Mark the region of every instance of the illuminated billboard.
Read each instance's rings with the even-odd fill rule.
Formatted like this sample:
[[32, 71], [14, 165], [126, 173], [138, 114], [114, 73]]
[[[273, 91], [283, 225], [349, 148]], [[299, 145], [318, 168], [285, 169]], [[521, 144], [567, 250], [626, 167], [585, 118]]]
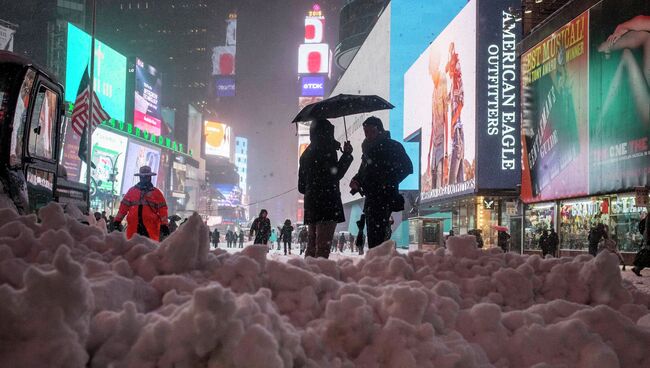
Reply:
[[[92, 136], [92, 161], [96, 167], [91, 170], [91, 175], [94, 180], [101, 183], [96, 187], [110, 193], [112, 190], [115, 195], [119, 193], [121, 187], [123, 175], [123, 169], [125, 160], [128, 138], [107, 131], [103, 129], [96, 129]], [[115, 168], [115, 183], [111, 182], [111, 174]]]
[[240, 206], [242, 202], [242, 190], [237, 185], [229, 184], [216, 184], [215, 187], [223, 196], [223, 198], [220, 197], [217, 201], [218, 206], [233, 207]]
[[[111, 118], [121, 121], [125, 121], [126, 83], [127, 58], [97, 39], [95, 43], [94, 76], [95, 91], [104, 109]], [[91, 36], [72, 24], [68, 24], [66, 72], [65, 87], [65, 101], [75, 103], [80, 82], [90, 60]]]
[[420, 181], [421, 199], [424, 200], [451, 195], [473, 192], [475, 188], [476, 164], [476, 82], [476, 2], [472, 0], [440, 34], [405, 74], [404, 115], [404, 136], [407, 137], [421, 132], [421, 160]]
[[[638, 40], [646, 36], [647, 32], [628, 29], [629, 25], [649, 25], [650, 3], [642, 0], [627, 1], [624, 8], [614, 0], [604, 0], [559, 28], [543, 28], [539, 31], [548, 34], [542, 41], [525, 49], [522, 55], [522, 69], [524, 118], [522, 132], [524, 147], [524, 170], [522, 180], [522, 200], [529, 202], [631, 190], [638, 186], [649, 185], [650, 159], [650, 79], [642, 70], [649, 70], [648, 51]], [[622, 35], [619, 29], [627, 29]]]
[[160, 102], [160, 98], [162, 87], [162, 80], [161, 73], [152, 66], [144, 63], [140, 58], [136, 58], [135, 73], [135, 93], [134, 116], [134, 125], [135, 127], [156, 135], [161, 135], [162, 131], [162, 119]]
[[325, 90], [325, 76], [314, 76], [316, 77], [309, 76], [301, 77], [301, 96], [305, 97], [320, 96], [324, 96]]
[[213, 68], [212, 75], [235, 75], [235, 64], [236, 46], [218, 46], [213, 48], [212, 61]]
[[217, 77], [215, 82], [216, 90], [216, 97], [234, 97], [236, 94], [236, 83], [234, 78], [230, 77]]
[[204, 123], [205, 147], [205, 155], [218, 156], [228, 158], [230, 159], [232, 128], [225, 124], [206, 120]]
[[299, 97], [299, 101], [298, 106], [300, 111], [301, 110], [308, 105], [319, 102], [323, 100], [323, 97], [320, 97], [316, 96], [314, 97]]
[[305, 31], [304, 42], [308, 44], [311, 43], [322, 43], [324, 38], [324, 18], [306, 17], [305, 22]]
[[[127, 158], [124, 170], [124, 174], [122, 190], [122, 194], [126, 194], [128, 190], [139, 182], [139, 177], [135, 176], [139, 171], [139, 168], [145, 165], [151, 167], [152, 171], [157, 173], [159, 169], [161, 158], [160, 159], [161, 152], [160, 150], [146, 145], [141, 144], [131, 140], [128, 145]], [[152, 176], [152, 182], [156, 187], [157, 183], [157, 176]]]
[[[529, 50], [522, 54], [522, 76], [525, 107], [529, 100], [545, 102], [538, 108], [525, 108], [523, 125], [524, 167], [522, 190], [522, 197], [531, 200], [543, 200], [564, 197], [586, 195], [588, 191], [588, 93], [587, 89], [588, 73], [588, 12], [585, 12], [553, 33]], [[575, 31], [575, 36], [566, 37]], [[566, 59], [567, 51], [571, 57]]]
[[329, 73], [329, 69], [330, 61], [329, 63], [330, 53], [328, 44], [324, 43], [317, 44], [301, 44], [299, 47], [299, 53], [298, 74], [325, 74]]

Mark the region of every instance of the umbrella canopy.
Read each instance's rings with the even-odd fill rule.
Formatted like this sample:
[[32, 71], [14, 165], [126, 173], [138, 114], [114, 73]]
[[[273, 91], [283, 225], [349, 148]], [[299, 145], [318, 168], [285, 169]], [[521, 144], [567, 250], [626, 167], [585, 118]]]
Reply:
[[508, 232], [508, 228], [504, 226], [498, 225], [492, 225], [492, 229], [493, 228], [498, 231]]
[[293, 119], [292, 123], [305, 122], [320, 119], [336, 118], [344, 116], [395, 108], [394, 106], [384, 99], [375, 95], [358, 95], [340, 94], [319, 102], [308, 105], [302, 109], [298, 115]]

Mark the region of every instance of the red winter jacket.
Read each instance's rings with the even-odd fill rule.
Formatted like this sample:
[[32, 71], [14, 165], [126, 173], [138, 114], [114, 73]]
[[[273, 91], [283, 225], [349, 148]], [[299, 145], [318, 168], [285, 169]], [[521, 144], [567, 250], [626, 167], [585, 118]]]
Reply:
[[118, 214], [116, 216], [115, 221], [121, 222], [125, 215], [128, 223], [127, 230], [127, 238], [130, 239], [137, 232], [138, 222], [138, 209], [141, 204], [143, 208], [142, 211], [143, 222], [151, 239], [158, 241], [160, 237], [160, 226], [163, 224], [168, 225], [168, 208], [164, 196], [160, 190], [154, 187], [144, 193], [140, 187], [137, 185], [128, 190], [121, 202]]

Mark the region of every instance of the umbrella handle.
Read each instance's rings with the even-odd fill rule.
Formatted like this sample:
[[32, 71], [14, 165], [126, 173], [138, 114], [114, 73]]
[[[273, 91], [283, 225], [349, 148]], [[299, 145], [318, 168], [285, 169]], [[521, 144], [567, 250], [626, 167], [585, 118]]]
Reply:
[[349, 141], [348, 138], [347, 126], [345, 118], [345, 116], [343, 116], [344, 125], [345, 133], [346, 141]]

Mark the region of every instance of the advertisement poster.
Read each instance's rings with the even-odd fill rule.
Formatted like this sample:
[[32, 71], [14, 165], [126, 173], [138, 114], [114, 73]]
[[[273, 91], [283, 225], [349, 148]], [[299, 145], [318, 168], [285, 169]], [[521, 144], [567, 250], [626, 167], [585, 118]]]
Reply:
[[591, 54], [589, 66], [590, 80], [589, 85], [590, 97], [590, 158], [589, 173], [591, 193], [631, 190], [637, 186], [649, 185], [650, 162], [650, 3], [646, 0], [628, 0], [623, 7], [619, 1], [606, 0], [590, 9], [590, 50]]
[[476, 0], [468, 4], [440, 34], [405, 74], [404, 111], [404, 136], [407, 137], [417, 133], [421, 128], [421, 164], [420, 175], [421, 199], [425, 200], [472, 192], [475, 188], [476, 156], [476, 82]]
[[68, 117], [64, 119], [66, 126], [62, 158], [62, 165], [65, 167], [67, 175], [67, 179], [73, 182], [81, 182], [81, 174], [82, 162], [79, 156], [79, 146], [81, 137], [73, 131], [71, 123], [73, 121]]
[[[153, 172], [158, 173], [160, 161], [160, 150], [136, 143], [132, 140], [129, 142], [127, 154], [128, 159], [125, 166], [122, 190], [122, 194], [125, 194], [133, 186], [139, 182], [139, 177], [133, 175], [138, 174], [140, 166], [150, 166]], [[157, 176], [152, 176], [152, 183], [157, 187]]]
[[232, 132], [230, 127], [225, 124], [206, 120], [204, 123], [205, 145], [205, 154], [208, 155], [230, 158], [231, 146], [231, 140]]
[[589, 40], [589, 13], [585, 12], [553, 33], [522, 55], [522, 91], [524, 102], [522, 127], [524, 162], [521, 197], [525, 201], [539, 201], [557, 198], [585, 195], [588, 193], [589, 141], [588, 122], [589, 56], [588, 50]]
[[[96, 40], [95, 50], [94, 84], [96, 93], [104, 109], [111, 118], [125, 122], [126, 82], [127, 62], [126, 57], [98, 40]], [[65, 86], [65, 101], [74, 103], [82, 76], [85, 71], [90, 59], [91, 37], [86, 33], [72, 24], [68, 24], [67, 51]]]
[[141, 59], [136, 58], [135, 75], [135, 93], [134, 116], [134, 126], [155, 135], [162, 135], [162, 119], [160, 101], [162, 86], [162, 80], [161, 73], [152, 66], [144, 63]]
[[185, 189], [187, 174], [187, 165], [182, 162], [182, 158], [176, 157], [172, 164], [172, 169], [171, 186], [172, 196], [176, 198], [186, 198], [186, 187]]
[[[90, 171], [93, 178], [97, 183], [97, 189], [110, 193], [118, 194], [120, 190], [122, 182], [124, 165], [128, 139], [119, 135], [109, 132], [103, 129], [96, 129], [92, 136], [92, 161], [96, 167]], [[115, 183], [111, 182], [111, 174], [115, 168]]]
[[242, 193], [241, 189], [237, 185], [227, 184], [216, 184], [215, 187], [223, 196], [223, 198], [218, 199], [218, 206], [231, 207], [236, 207], [241, 205]]

